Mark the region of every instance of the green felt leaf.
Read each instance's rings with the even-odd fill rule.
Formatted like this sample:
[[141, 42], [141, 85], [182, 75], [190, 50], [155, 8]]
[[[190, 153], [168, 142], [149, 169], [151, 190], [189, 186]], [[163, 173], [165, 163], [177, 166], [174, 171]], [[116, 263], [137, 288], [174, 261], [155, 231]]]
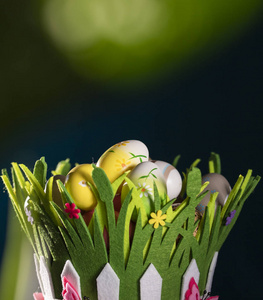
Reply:
[[[125, 198], [120, 211], [117, 223], [117, 229], [115, 243], [121, 244], [120, 251], [123, 253], [119, 253], [119, 257], [123, 262], [122, 264], [124, 268], [127, 263], [130, 250], [130, 233], [129, 235], [130, 228], [130, 224], [131, 220], [127, 214], [128, 206], [130, 202], [132, 194], [132, 190], [131, 189]], [[114, 247], [114, 244], [110, 244], [111, 247]]]
[[[26, 199], [28, 195], [24, 187], [21, 187], [18, 180], [18, 176], [17, 178], [15, 171], [14, 173], [14, 169], [12, 169], [12, 174], [14, 190], [16, 195], [17, 203], [18, 201], [18, 206], [22, 208], [24, 207], [25, 199]], [[22, 215], [25, 209], [21, 209]]]
[[166, 213], [169, 208], [171, 208], [171, 207], [173, 203], [173, 201], [168, 201], [161, 209], [162, 213]]
[[[200, 226], [200, 230], [198, 230], [200, 233], [200, 237], [199, 241], [200, 247], [200, 253], [204, 253], [203, 254], [207, 252], [209, 242], [210, 224], [210, 220], [209, 209], [210, 208], [206, 207], [205, 212], [202, 218], [202, 220]], [[214, 210], [213, 213], [214, 215]]]
[[244, 179], [245, 178], [241, 175], [239, 175], [239, 177], [233, 188], [230, 193], [226, 202], [221, 212], [221, 220], [225, 217], [226, 211], [227, 211], [230, 204], [233, 200], [237, 194], [241, 186]]
[[200, 193], [209, 185], [209, 181], [207, 181], [203, 183], [201, 189], [200, 188]]
[[97, 188], [99, 195], [101, 201], [105, 203], [106, 208], [107, 220], [107, 227], [109, 235], [110, 248], [112, 248], [111, 245], [115, 232], [116, 227], [115, 216], [113, 201], [114, 196], [110, 181], [109, 180], [106, 174], [103, 169], [95, 167], [92, 172], [92, 175], [95, 185]]
[[34, 237], [34, 242], [36, 246], [36, 250], [35, 254], [36, 253], [39, 259], [40, 256], [44, 256], [44, 254], [42, 250], [41, 244], [41, 240], [39, 236], [39, 233], [37, 229], [37, 225], [35, 224], [36, 223], [32, 224], [33, 233]]
[[43, 156], [41, 159], [36, 161], [33, 172], [33, 174], [40, 184], [43, 189], [44, 189], [46, 180], [47, 170], [47, 165]]
[[25, 180], [23, 175], [22, 174], [21, 169], [20, 171], [19, 167], [17, 163], [12, 163], [11, 166], [12, 164], [12, 168], [14, 172], [12, 173], [16, 175], [18, 181], [21, 188], [23, 188], [25, 185]]
[[210, 199], [208, 205], [207, 205], [209, 216], [210, 221], [209, 222], [210, 226], [209, 226], [210, 228], [210, 232], [213, 224], [213, 223], [215, 212], [215, 205], [216, 199], [218, 195], [218, 192], [215, 193], [213, 193], [210, 195]]
[[153, 238], [152, 236], [151, 242], [149, 246], [148, 254], [147, 256], [146, 263], [151, 263], [154, 259], [157, 256], [155, 255], [159, 256], [159, 247], [161, 246], [162, 236], [162, 227], [160, 226], [156, 229], [154, 229]]
[[[67, 190], [64, 185], [61, 181], [62, 180], [57, 180], [57, 185], [59, 189], [60, 193], [62, 197], [63, 205], [64, 208], [65, 206], [65, 204], [68, 203], [72, 204], [73, 202], [76, 205], [73, 199]], [[52, 205], [53, 207], [55, 206], [53, 205]]]
[[[49, 217], [39, 205], [33, 202], [35, 213], [33, 216], [34, 218], [36, 213], [38, 214], [38, 219], [34, 219], [34, 224], [36, 224], [36, 227], [37, 231], [41, 232], [42, 237], [43, 236], [46, 243], [53, 258], [53, 260], [59, 260], [62, 255], [66, 257], [67, 256], [67, 252], [65, 246], [65, 245], [59, 233], [58, 227], [55, 225]], [[43, 251], [43, 247], [47, 246], [45, 245], [41, 245], [42, 253]], [[41, 238], [40, 241], [41, 243]]]
[[75, 256], [76, 256], [78, 252], [78, 251], [74, 245], [74, 244], [69, 236], [67, 232], [64, 228], [60, 227], [58, 228], [61, 234], [61, 236], [62, 236], [66, 246], [70, 257], [73, 262], [74, 255]]
[[67, 158], [66, 160], [60, 161], [57, 165], [55, 170], [53, 171], [52, 172], [53, 175], [62, 175], [66, 176], [70, 170], [71, 168], [71, 166], [70, 159]]
[[201, 184], [202, 180], [201, 176], [201, 172], [198, 168], [194, 167], [193, 167], [191, 171], [188, 173], [186, 191], [188, 196], [192, 198], [199, 194], [199, 193], [201, 189]]
[[44, 235], [42, 235], [40, 230], [39, 229], [38, 227], [39, 236], [42, 249], [45, 259], [45, 260], [49, 260], [50, 256], [51, 255], [44, 237]]
[[221, 217], [220, 219], [221, 212], [221, 208], [220, 204], [217, 208], [215, 217], [214, 218], [214, 219], [211, 230], [210, 235], [209, 247], [209, 251], [211, 254], [215, 252], [215, 251], [219, 251], [218, 247], [217, 246], [219, 234], [219, 232], [221, 224]]
[[[145, 226], [143, 226], [142, 221], [141, 212], [139, 211], [138, 217], [136, 223], [134, 235], [132, 244], [128, 261], [127, 265], [127, 269], [134, 269], [134, 268], [142, 266], [147, 256], [148, 252], [148, 242], [150, 238], [153, 231], [154, 231], [153, 227], [148, 224]], [[146, 251], [145, 247], [147, 247]]]
[[182, 155], [177, 155], [174, 159], [172, 165], [176, 168], [178, 164], [179, 160], [181, 156]]
[[106, 174], [103, 169], [95, 167], [93, 171], [92, 172], [92, 177], [97, 188], [100, 196], [100, 199], [104, 202], [112, 202], [114, 197], [113, 191], [111, 185], [111, 184]]
[[29, 169], [25, 166], [25, 165], [21, 164], [19, 165], [24, 172], [26, 176], [30, 182], [34, 191], [44, 206], [46, 211], [48, 212], [50, 211], [49, 204], [47, 201], [43, 201], [45, 200], [45, 194], [43, 188], [40, 184], [39, 182]]
[[45, 200], [49, 202], [52, 201], [53, 201], [52, 193], [54, 178], [53, 176], [51, 177], [50, 178], [47, 183], [45, 193]]
[[16, 210], [16, 211], [20, 216], [21, 218], [21, 208], [18, 203], [16, 197], [15, 192], [14, 192], [11, 184], [7, 176], [6, 175], [2, 175], [1, 177], [4, 184], [6, 188], [10, 199], [13, 205]]
[[241, 192], [240, 197], [242, 197], [242, 195], [243, 195], [250, 180], [252, 175], [252, 170], [248, 170], [248, 171], [241, 186]]
[[17, 216], [21, 226], [34, 249], [34, 251], [36, 251], [35, 246], [33, 240], [33, 233], [32, 229], [27, 221], [27, 217], [25, 217], [25, 214], [22, 205], [22, 210], [21, 207], [20, 208], [19, 203], [15, 194], [12, 187], [8, 177], [6, 175], [2, 175], [1, 177], [6, 188], [8, 192], [9, 196], [10, 199], [16, 215]]
[[212, 151], [209, 159], [209, 173], [216, 173], [221, 174], [221, 164], [220, 157], [217, 153], [213, 152]]
[[136, 207], [137, 213], [138, 215], [140, 209], [140, 215], [142, 219], [142, 225], [145, 226], [148, 222], [148, 217], [146, 213], [145, 208], [142, 201], [141, 202], [140, 194], [137, 189], [133, 182], [128, 178], [126, 176], [125, 180], [127, 183], [130, 190], [132, 190], [132, 199], [128, 208], [127, 214], [127, 218], [130, 218], [132, 214], [135, 207]]
[[201, 161], [201, 159], [197, 159], [191, 164], [190, 169], [191, 170], [196, 167], [197, 167], [197, 166]]
[[249, 197], [256, 187], [261, 179], [261, 177], [260, 176], [256, 176], [255, 178], [251, 176], [251, 177], [248, 184], [247, 185], [245, 189], [245, 190], [242, 195], [242, 199], [240, 200], [241, 204], [243, 202]]
[[166, 221], [169, 223], [173, 221], [184, 209], [189, 203], [189, 199], [187, 196], [187, 198], [183, 200], [183, 201], [180, 205], [180, 206], [175, 209], [177, 210], [172, 211], [168, 214], [167, 215]]
[[106, 247], [102, 231], [99, 225], [97, 213], [95, 208], [94, 217], [94, 248], [96, 252], [97, 252], [102, 264], [105, 262], [105, 264], [108, 260], [108, 256]]
[[53, 206], [57, 213], [63, 225], [67, 231], [75, 247], [81, 249], [83, 245], [82, 246], [82, 242], [79, 236], [76, 232], [74, 228], [69, 220], [68, 216], [66, 216], [58, 206], [53, 202], [51, 202], [52, 207]]
[[22, 228], [26, 234], [27, 237], [35, 250], [35, 246], [33, 240], [33, 232], [31, 224], [28, 220], [28, 217], [25, 212], [24, 205], [28, 195], [27, 194], [26, 190], [22, 187], [20, 185], [18, 181], [17, 174], [12, 168], [12, 175], [14, 188], [16, 195], [16, 200], [20, 209], [19, 213], [19, 217]]
[[161, 209], [161, 202], [157, 187], [155, 181], [154, 183], [154, 204], [155, 212], [156, 212]]
[[10, 179], [8, 174], [7, 169], [2, 169], [1, 171], [2, 175], [5, 175], [9, 181], [10, 183]]

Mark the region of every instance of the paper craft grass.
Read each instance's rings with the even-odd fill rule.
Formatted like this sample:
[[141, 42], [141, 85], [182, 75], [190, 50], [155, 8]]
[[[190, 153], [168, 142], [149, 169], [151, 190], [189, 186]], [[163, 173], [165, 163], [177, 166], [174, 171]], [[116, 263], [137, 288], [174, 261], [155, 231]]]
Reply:
[[[73, 200], [63, 184], [59, 182], [59, 188], [63, 201], [69, 210], [62, 210], [53, 200], [49, 183], [46, 187], [47, 165], [43, 157], [35, 163], [33, 173], [23, 164], [12, 163], [12, 180], [10, 180], [6, 170], [2, 171], [2, 178], [17, 216], [24, 231], [31, 243], [36, 256], [36, 265], [43, 268], [38, 273], [43, 299], [62, 299], [62, 290], [66, 299], [76, 299], [68, 297], [70, 291], [81, 299], [109, 299], [107, 292], [107, 275], [111, 274], [112, 285], [110, 290], [113, 294], [111, 299], [157, 299], [168, 300], [185, 299], [185, 293], [188, 288], [190, 278], [194, 278], [202, 296], [207, 288], [211, 290], [212, 280], [217, 254], [235, 223], [246, 200], [253, 191], [260, 180], [259, 176], [253, 177], [250, 169], [245, 176], [239, 176], [223, 208], [219, 206], [214, 215], [217, 193], [211, 194], [210, 201], [201, 220], [195, 221], [195, 209], [207, 192], [202, 192], [208, 183], [201, 184], [201, 172], [197, 167], [199, 160], [195, 161], [184, 175], [183, 186], [180, 196], [185, 200], [174, 210], [172, 206], [173, 201], [168, 201], [162, 206], [156, 185], [154, 189], [155, 201], [155, 213], [148, 217], [140, 200], [138, 191], [132, 182], [124, 174], [111, 184], [103, 170], [94, 166], [92, 175], [95, 185], [90, 185], [98, 201], [93, 217], [88, 227], [74, 204]], [[119, 187], [124, 180], [128, 183], [130, 191], [122, 205], [117, 222], [115, 218], [113, 199]], [[212, 153], [208, 163], [210, 172], [220, 173], [220, 160], [218, 154]], [[130, 220], [134, 209], [139, 210], [132, 242], [130, 242], [129, 229]], [[70, 168], [69, 159], [59, 163], [53, 174], [66, 175]], [[71, 271], [71, 277], [75, 279], [63, 284], [62, 275], [68, 267]], [[108, 250], [103, 235], [104, 228], [106, 228], [109, 236]], [[197, 269], [189, 278], [191, 268]], [[47, 274], [42, 278], [44, 265]], [[153, 285], [147, 276], [153, 277]], [[197, 235], [193, 235], [198, 225]], [[177, 156], [173, 165], [179, 160]]]

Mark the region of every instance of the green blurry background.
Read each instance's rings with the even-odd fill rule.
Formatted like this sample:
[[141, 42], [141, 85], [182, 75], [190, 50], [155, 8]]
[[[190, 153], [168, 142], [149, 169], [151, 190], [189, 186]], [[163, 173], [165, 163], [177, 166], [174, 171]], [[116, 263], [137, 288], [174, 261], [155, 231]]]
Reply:
[[[6, 1], [0, 0], [0, 139], [1, 143], [0, 168], [8, 168], [13, 160], [32, 167], [35, 160], [44, 155], [51, 171], [59, 160], [69, 157], [72, 162], [87, 163], [97, 159], [111, 145], [124, 139], [140, 139], [148, 146], [152, 158], [171, 162], [178, 153], [182, 155], [177, 169], [182, 172], [198, 157], [203, 159], [200, 165], [203, 172], [207, 171], [207, 159], [211, 151], [220, 153], [222, 161], [222, 172], [232, 185], [240, 173], [244, 175], [248, 168], [252, 168], [255, 174], [263, 175], [262, 146], [263, 78], [262, 1], [203, 1], [107, 0], [55, 0], [34, 2], [13, 0]], [[213, 294], [219, 294], [221, 299], [262, 299], [261, 287], [262, 267], [261, 257], [263, 249], [261, 237], [263, 231], [261, 194], [262, 182], [243, 208], [243, 212], [220, 253], [213, 286]], [[31, 253], [12, 214], [7, 227], [8, 199], [6, 193], [1, 193], [1, 237], [2, 274], [0, 286], [0, 299], [17, 300], [32, 299], [30, 295], [39, 286], [33, 279]], [[8, 245], [8, 254], [3, 255], [4, 245]]]

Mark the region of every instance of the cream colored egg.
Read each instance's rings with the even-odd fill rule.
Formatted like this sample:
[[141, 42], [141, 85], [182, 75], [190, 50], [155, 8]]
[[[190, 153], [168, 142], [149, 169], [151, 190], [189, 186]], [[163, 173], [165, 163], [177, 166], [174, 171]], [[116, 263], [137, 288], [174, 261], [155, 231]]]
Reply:
[[180, 174], [176, 168], [175, 168], [170, 164], [166, 162], [157, 160], [158, 161], [153, 161], [159, 168], [161, 171], [165, 179], [167, 188], [167, 194], [170, 199], [174, 199], [175, 198], [180, 194], [182, 187], [182, 179]]
[[[151, 212], [155, 211], [154, 206], [154, 182], [156, 185], [161, 199], [166, 199], [166, 183], [161, 171], [156, 164], [152, 162], [146, 161], [148, 162], [143, 162], [139, 164], [129, 173], [127, 177], [133, 182], [136, 187], [140, 197], [144, 205], [145, 210], [148, 216]], [[122, 193], [122, 199], [123, 201], [129, 190], [127, 184], [123, 186]]]
[[125, 172], [131, 170], [141, 162], [148, 161], [149, 157], [149, 152], [146, 146], [141, 142], [137, 140], [128, 140], [116, 144], [107, 150], [100, 158], [97, 163], [97, 166], [102, 168], [105, 172], [109, 179], [111, 183]]
[[84, 164], [77, 166], [70, 171], [66, 177], [65, 186], [68, 191], [74, 200], [78, 208], [86, 211], [94, 209], [97, 203], [97, 201], [90, 187], [87, 182], [94, 184], [92, 177], [93, 166], [90, 164]]

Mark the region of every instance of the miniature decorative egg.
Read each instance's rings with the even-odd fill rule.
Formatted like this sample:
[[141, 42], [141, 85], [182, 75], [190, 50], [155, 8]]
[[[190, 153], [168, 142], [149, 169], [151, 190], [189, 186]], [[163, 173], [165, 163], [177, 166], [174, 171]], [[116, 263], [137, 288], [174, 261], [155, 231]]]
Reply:
[[137, 140], [129, 140], [118, 143], [107, 150], [100, 158], [97, 163], [97, 166], [102, 168], [105, 172], [111, 183], [120, 176], [126, 171], [131, 170], [141, 162], [148, 161], [149, 157], [149, 152], [145, 144]]
[[[136, 187], [139, 192], [140, 197], [143, 202], [147, 215], [154, 211], [154, 182], [156, 185], [161, 199], [165, 197], [167, 192], [166, 187], [166, 183], [161, 171], [156, 164], [152, 162], [146, 161], [148, 162], [143, 162], [138, 165], [129, 173], [127, 177], [134, 183]], [[129, 190], [128, 185], [124, 183], [122, 190], [121, 197], [123, 201]]]
[[231, 187], [229, 183], [225, 177], [220, 174], [214, 173], [210, 173], [205, 175], [202, 178], [202, 184], [208, 181], [209, 181], [209, 185], [203, 190], [206, 191], [210, 191], [201, 201], [197, 207], [196, 208], [198, 212], [202, 215], [203, 214], [208, 203], [210, 199], [210, 195], [213, 193], [218, 192], [218, 195], [215, 204], [216, 209], [218, 205], [224, 206], [231, 191]]
[[97, 205], [97, 201], [90, 187], [87, 182], [94, 184], [93, 182], [92, 175], [93, 168], [92, 164], [84, 164], [77, 166], [70, 171], [66, 177], [65, 186], [68, 191], [74, 200], [77, 206], [81, 209], [86, 211], [91, 210]]
[[175, 198], [180, 194], [182, 187], [182, 180], [180, 174], [177, 169], [170, 164], [166, 162], [157, 160], [158, 161], [151, 161], [154, 163], [158, 166], [162, 173], [165, 179], [166, 183], [167, 190], [167, 194], [170, 199], [174, 199]]

